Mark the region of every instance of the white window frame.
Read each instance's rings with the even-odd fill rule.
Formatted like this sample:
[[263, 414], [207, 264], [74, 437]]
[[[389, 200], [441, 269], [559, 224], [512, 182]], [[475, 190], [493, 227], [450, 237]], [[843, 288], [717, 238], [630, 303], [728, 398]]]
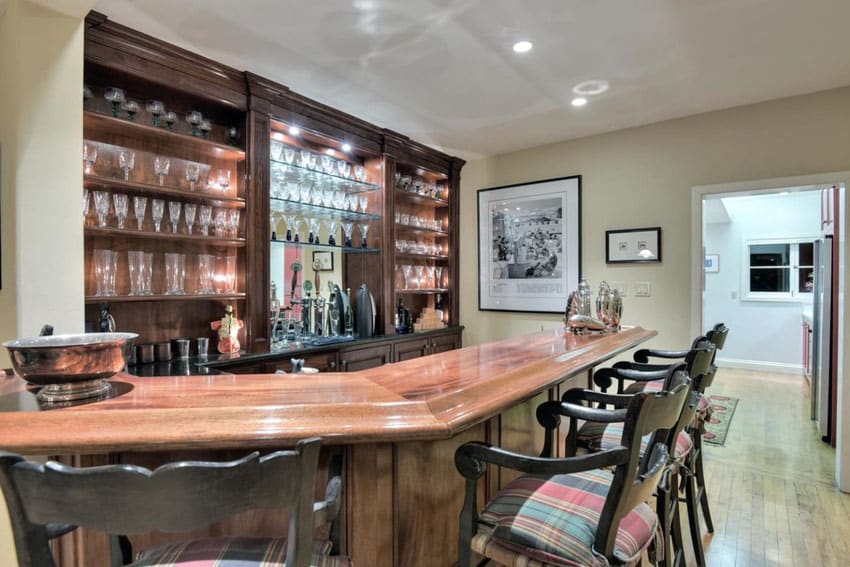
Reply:
[[[742, 299], [747, 301], [811, 303], [813, 293], [797, 292], [795, 288], [799, 279], [799, 244], [815, 242], [820, 236], [807, 236], [803, 237], [763, 239], [750, 239], [742, 241], [742, 251], [741, 258], [742, 262], [741, 279]], [[789, 277], [791, 290], [787, 292], [750, 292], [750, 246], [764, 244], [787, 244], [791, 246], [789, 259], [790, 269]]]

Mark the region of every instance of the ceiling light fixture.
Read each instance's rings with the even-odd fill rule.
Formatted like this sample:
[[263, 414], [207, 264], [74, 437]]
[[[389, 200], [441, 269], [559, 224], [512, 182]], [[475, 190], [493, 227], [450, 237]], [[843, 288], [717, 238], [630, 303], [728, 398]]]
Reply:
[[343, 152], [349, 153], [352, 149], [352, 146], [348, 143], [343, 143], [341, 148]]
[[588, 102], [587, 98], [581, 97], [576, 97], [571, 100], [571, 105], [575, 107], [580, 107], [585, 106]]
[[301, 131], [299, 127], [295, 126], [290, 126], [289, 129], [289, 133], [294, 136], [298, 136], [299, 135]]
[[326, 154], [331, 156], [335, 154], [335, 151], [331, 148], [327, 148], [326, 150]]
[[592, 96], [601, 94], [609, 90], [610, 86], [608, 82], [604, 80], [595, 79], [584, 81], [574, 86], [572, 90], [574, 94], [581, 96]]
[[513, 51], [517, 53], [524, 53], [529, 51], [533, 48], [533, 44], [529, 41], [525, 40], [521, 40], [513, 44]]

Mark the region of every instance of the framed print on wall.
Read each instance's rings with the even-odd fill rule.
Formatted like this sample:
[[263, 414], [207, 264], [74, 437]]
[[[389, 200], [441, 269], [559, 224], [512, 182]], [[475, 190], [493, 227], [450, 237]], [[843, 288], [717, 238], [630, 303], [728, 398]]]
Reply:
[[478, 190], [479, 297], [479, 310], [554, 313], [563, 312], [569, 292], [577, 288], [581, 266], [581, 175]]
[[332, 251], [312, 251], [313, 261], [313, 267], [314, 271], [322, 272], [333, 271], [334, 269], [334, 260]]
[[606, 263], [636, 263], [661, 262], [661, 228], [657, 227], [647, 228], [608, 230], [605, 232], [606, 242]]
[[719, 272], [719, 254], [706, 254], [704, 261], [704, 268], [705, 272], [710, 273], [714, 273]]

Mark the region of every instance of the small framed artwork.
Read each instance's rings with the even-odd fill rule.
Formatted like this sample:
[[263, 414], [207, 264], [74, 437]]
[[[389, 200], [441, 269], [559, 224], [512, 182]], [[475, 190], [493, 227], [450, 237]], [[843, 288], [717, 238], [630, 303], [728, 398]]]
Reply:
[[332, 251], [313, 251], [313, 267], [314, 271], [322, 272], [333, 271], [334, 269], [334, 255]]
[[645, 228], [606, 230], [606, 263], [638, 263], [661, 262], [661, 227]]
[[708, 273], [712, 273], [719, 272], [719, 254], [706, 254], [704, 261], [704, 270]]
[[581, 176], [574, 176], [478, 190], [479, 295], [479, 310], [550, 313], [563, 312], [569, 292], [577, 288], [581, 266]]

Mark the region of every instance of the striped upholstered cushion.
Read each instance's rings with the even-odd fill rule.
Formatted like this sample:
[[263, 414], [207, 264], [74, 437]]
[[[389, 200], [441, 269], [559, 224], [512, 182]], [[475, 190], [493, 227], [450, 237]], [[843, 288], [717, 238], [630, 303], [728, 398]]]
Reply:
[[[602, 450], [611, 449], [621, 445], [623, 430], [623, 423], [619, 422], [607, 424], [601, 424], [606, 426], [602, 431], [601, 435], [594, 437], [590, 437], [589, 432], [596, 433], [599, 428], [595, 427], [597, 423], [587, 422], [578, 430], [577, 437], [588, 447], [595, 450]], [[689, 453], [692, 448], [692, 442], [690, 436], [683, 431], [678, 435], [676, 446], [674, 452], [674, 458], [679, 459], [684, 457]], [[641, 455], [644, 452], [651, 436], [647, 435], [642, 438], [641, 447]]]
[[[208, 567], [247, 567], [251, 566], [274, 567], [285, 567], [286, 540], [267, 538], [206, 538], [164, 545], [141, 553], [137, 561], [132, 564], [133, 567], [170, 567], [175, 566]], [[351, 562], [347, 557], [329, 556], [330, 542], [324, 541], [315, 541], [310, 563], [311, 567], [351, 567]]]
[[[479, 532], [472, 540], [473, 551], [509, 565], [606, 566], [608, 561], [592, 549], [599, 519], [613, 475], [602, 469], [582, 473], [549, 477], [523, 476], [513, 481], [490, 502], [480, 516]], [[648, 505], [641, 503], [621, 521], [617, 535], [614, 554], [618, 560], [625, 563], [636, 560], [651, 541], [655, 532], [657, 520], [656, 515]]]
[[[663, 384], [661, 380], [646, 382], [635, 382], [629, 385], [623, 392], [631, 394], [643, 391], [649, 392], [656, 391], [661, 391]], [[709, 400], [705, 394], [700, 394], [699, 404], [698, 405], [695, 418], [697, 421], [702, 420], [706, 420], [712, 415], [712, 407]]]

